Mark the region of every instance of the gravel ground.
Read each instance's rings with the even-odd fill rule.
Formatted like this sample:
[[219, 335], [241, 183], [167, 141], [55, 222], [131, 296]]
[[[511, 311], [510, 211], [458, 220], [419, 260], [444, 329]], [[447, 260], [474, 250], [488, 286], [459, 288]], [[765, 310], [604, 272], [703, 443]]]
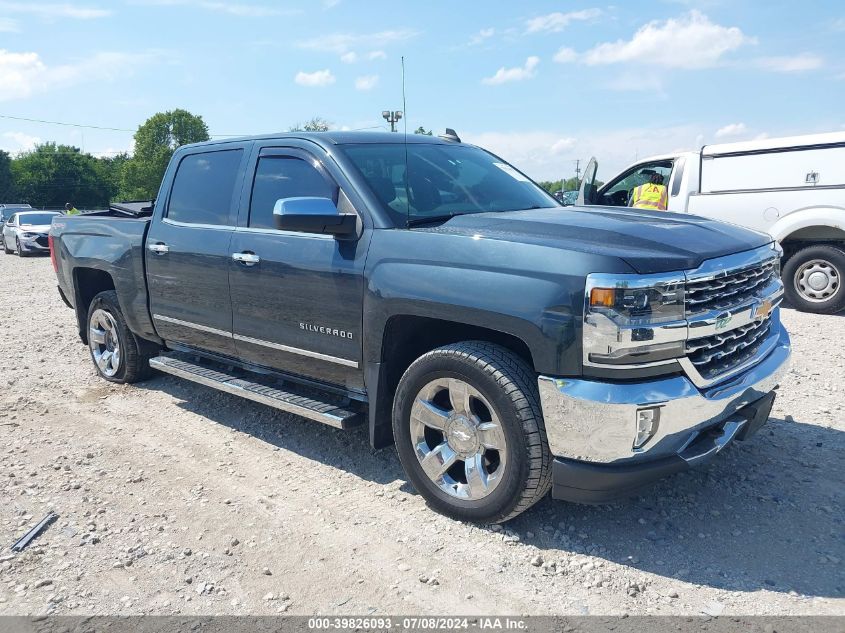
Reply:
[[[171, 377], [161, 376], [137, 386], [115, 386], [96, 378], [85, 347], [77, 340], [72, 312], [61, 303], [48, 257], [25, 259], [0, 255], [0, 334], [5, 348], [0, 360], [0, 614], [422, 614], [845, 614], [843, 474], [845, 463], [845, 316], [813, 316], [785, 309], [783, 317], [794, 338], [795, 358], [768, 425], [749, 442], [732, 446], [710, 467], [671, 477], [628, 502], [589, 508], [547, 499], [504, 527], [480, 527], [456, 522], [432, 513], [406, 482], [393, 450], [371, 451], [365, 429], [339, 431]], [[53, 508], [61, 517], [22, 554], [11, 553], [11, 544]]]

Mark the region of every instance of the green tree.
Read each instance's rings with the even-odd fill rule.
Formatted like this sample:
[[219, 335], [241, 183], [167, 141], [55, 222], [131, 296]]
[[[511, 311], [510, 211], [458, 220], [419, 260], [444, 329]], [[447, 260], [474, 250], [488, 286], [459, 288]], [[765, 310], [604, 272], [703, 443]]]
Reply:
[[168, 163], [174, 152], [181, 145], [209, 140], [208, 128], [202, 117], [181, 109], [155, 114], [139, 127], [134, 136], [135, 142], [134, 156], [122, 165], [119, 192], [121, 198], [138, 200], [151, 199], [156, 196]]
[[60, 208], [69, 201], [78, 208], [101, 208], [109, 204], [109, 190], [107, 184], [102, 179], [97, 167], [97, 159], [89, 154], [83, 154], [79, 148], [51, 143], [45, 143], [35, 147], [32, 151], [23, 154], [12, 161], [12, 173], [15, 185], [15, 192], [20, 202], [25, 202], [37, 207]]
[[332, 124], [322, 117], [316, 116], [303, 123], [298, 123], [290, 128], [289, 129], [290, 132], [306, 131], [307, 132], [324, 132], [330, 130]]
[[0, 150], [0, 202], [14, 202], [15, 191], [11, 165], [13, 161], [7, 152]]
[[423, 126], [419, 126], [415, 131], [414, 133], [417, 134], [424, 135], [433, 136], [433, 132], [430, 130], [427, 131]]

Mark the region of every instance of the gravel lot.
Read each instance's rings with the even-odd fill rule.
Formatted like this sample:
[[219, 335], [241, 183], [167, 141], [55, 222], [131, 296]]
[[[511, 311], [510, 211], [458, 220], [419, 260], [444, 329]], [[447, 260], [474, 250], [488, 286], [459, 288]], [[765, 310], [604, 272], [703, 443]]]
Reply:
[[[280, 612], [303, 614], [841, 614], [845, 615], [845, 506], [845, 316], [816, 316], [783, 311], [795, 348], [792, 368], [767, 426], [749, 442], [734, 445], [709, 467], [665, 480], [636, 499], [608, 506], [585, 507], [546, 500], [503, 528], [465, 525], [432, 513], [406, 482], [393, 450], [371, 451], [364, 428], [345, 433], [165, 375], [136, 386], [114, 386], [96, 378], [86, 348], [78, 342], [72, 312], [61, 303], [48, 257], [25, 259], [0, 255], [0, 333], [5, 351], [0, 358], [0, 614], [270, 614]], [[61, 517], [23, 553], [12, 554], [10, 545], [53, 508]]]

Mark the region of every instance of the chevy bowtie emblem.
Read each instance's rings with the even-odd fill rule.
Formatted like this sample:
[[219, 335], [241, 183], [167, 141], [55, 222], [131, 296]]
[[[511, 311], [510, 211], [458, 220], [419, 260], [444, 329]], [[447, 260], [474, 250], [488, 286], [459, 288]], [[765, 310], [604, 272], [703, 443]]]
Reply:
[[769, 299], [765, 300], [753, 309], [753, 318], [757, 320], [766, 318], [771, 312], [773, 308], [773, 304]]

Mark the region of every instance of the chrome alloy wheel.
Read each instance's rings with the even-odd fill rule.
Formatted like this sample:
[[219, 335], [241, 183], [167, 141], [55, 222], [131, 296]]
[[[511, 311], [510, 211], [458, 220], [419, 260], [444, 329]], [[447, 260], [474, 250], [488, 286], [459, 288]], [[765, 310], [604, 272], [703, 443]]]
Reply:
[[105, 376], [112, 377], [116, 374], [120, 366], [121, 351], [117, 334], [117, 325], [112, 315], [105, 310], [97, 309], [92, 313], [89, 324], [89, 344], [94, 361], [100, 370]]
[[812, 302], [821, 302], [830, 300], [840, 289], [841, 281], [841, 273], [831, 262], [819, 259], [814, 259], [800, 266], [795, 274], [795, 288], [805, 300]]
[[410, 430], [416, 456], [423, 470], [432, 482], [449, 495], [464, 500], [479, 500], [492, 493], [501, 481], [507, 465], [506, 436], [501, 423], [492, 406], [480, 392], [463, 380], [452, 378], [440, 378], [426, 384], [416, 396], [410, 415]]

